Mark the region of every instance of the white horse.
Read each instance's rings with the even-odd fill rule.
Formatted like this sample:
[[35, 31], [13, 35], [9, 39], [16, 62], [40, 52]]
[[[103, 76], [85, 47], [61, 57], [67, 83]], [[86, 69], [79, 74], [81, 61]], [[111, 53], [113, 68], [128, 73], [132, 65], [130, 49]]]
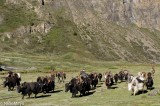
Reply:
[[139, 82], [138, 77], [132, 77], [131, 82], [128, 83], [128, 90], [133, 92], [134, 97], [139, 91], [142, 91], [143, 94], [144, 90], [144, 87], [145, 85], [143, 81], [141, 82]]

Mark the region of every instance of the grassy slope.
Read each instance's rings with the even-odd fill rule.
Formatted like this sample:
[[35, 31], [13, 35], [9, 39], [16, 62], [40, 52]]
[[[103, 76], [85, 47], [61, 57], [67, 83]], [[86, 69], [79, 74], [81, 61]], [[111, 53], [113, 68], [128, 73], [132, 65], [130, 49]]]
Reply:
[[[31, 10], [26, 10], [26, 9], [22, 4], [21, 6], [17, 5], [16, 6], [14, 5], [10, 5], [4, 4], [4, 1], [6, 0], [1, 0], [0, 5], [0, 15], [2, 15], [3, 19], [3, 21], [0, 26], [0, 36], [2, 40], [4, 38], [5, 42], [0, 42], [0, 48], [1, 48], [0, 50], [3, 51], [20, 51], [22, 50], [23, 52], [22, 48], [26, 48], [26, 46], [23, 42], [23, 45], [22, 43], [24, 39], [22, 38], [16, 37], [16, 36], [12, 39], [11, 40], [4, 36], [4, 37], [1, 35], [1, 33], [6, 32], [11, 32], [23, 25], [25, 26], [30, 25], [33, 23], [37, 24], [36, 23], [38, 22], [36, 14]], [[18, 42], [18, 44], [15, 44], [14, 42], [15, 38]]]
[[[59, 54], [63, 55], [64, 59], [71, 59], [75, 57], [79, 58], [84, 57], [93, 57], [92, 54], [87, 51], [86, 50], [85, 46], [82, 41], [81, 43], [81, 38], [79, 37], [76, 25], [72, 22], [67, 19], [64, 19], [62, 15], [64, 15], [63, 12], [65, 10], [61, 9], [63, 10], [56, 10], [58, 11], [54, 13], [54, 18], [56, 18], [56, 23], [55, 25], [47, 35], [43, 37], [43, 39], [42, 43], [38, 43], [38, 38], [35, 36], [40, 35], [40, 36], [42, 35], [38, 33], [33, 35], [28, 35], [21, 37], [15, 37], [9, 40], [6, 36], [5, 38], [5, 42], [0, 42], [0, 45], [1, 51], [10, 52], [30, 53], [47, 54], [54, 54], [59, 55]], [[17, 5], [6, 5], [5, 6], [3, 2], [1, 2], [0, 7], [1, 14], [5, 17], [3, 22], [0, 27], [0, 33], [1, 33], [14, 30], [22, 25], [26, 26], [27, 25], [31, 25], [32, 23], [36, 24], [39, 20], [36, 16], [36, 15], [32, 10], [28, 10], [26, 11], [25, 7]], [[25, 38], [30, 39], [30, 44], [28, 45], [24, 43], [24, 39], [27, 39]], [[14, 42], [15, 39], [18, 43], [16, 45]], [[55, 23], [52, 19], [50, 21], [51, 23]]]
[[4, 4], [3, 0], [2, 1], [0, 4], [0, 12], [3, 17], [4, 15], [4, 20], [0, 27], [0, 31], [1, 33], [3, 32], [7, 32], [12, 31], [16, 28], [20, 27], [22, 25], [30, 25], [31, 23], [36, 21], [36, 14], [31, 10], [27, 10], [27, 12], [25, 8], [22, 4], [22, 6], [8, 5], [4, 5]]
[[[106, 32], [107, 39], [110, 38], [114, 38], [112, 39], [117, 45], [121, 45], [124, 49], [124, 50], [128, 50], [133, 55], [128, 57], [126, 53], [125, 57], [126, 55], [125, 60], [134, 61], [147, 61], [147, 59], [151, 58], [143, 49], [143, 45], [137, 45], [136, 43], [132, 42], [133, 43], [128, 43], [125, 39], [125, 34], [136, 34], [133, 32], [139, 32], [138, 34], [142, 33], [150, 37], [155, 40], [155, 42], [156, 46], [160, 45], [158, 42], [159, 38], [159, 32], [153, 34], [153, 33], [148, 30], [138, 28], [137, 26], [133, 25], [127, 27], [127, 28], [119, 26], [113, 22], [109, 22], [105, 25], [97, 24], [96, 26], [103, 29], [101, 29], [96, 31], [94, 29], [88, 30], [88, 28], [93, 26], [84, 26], [85, 28], [81, 29], [85, 32], [80, 32], [75, 24], [71, 21], [70, 22], [71, 18], [67, 13], [70, 11], [64, 8], [66, 7], [60, 7], [56, 10], [52, 11], [53, 9], [50, 5], [46, 5], [44, 6], [46, 10], [43, 12], [50, 12], [52, 15], [52, 19], [49, 20], [50, 22], [55, 24], [53, 28], [51, 30], [46, 36], [42, 36], [44, 42], [40, 43], [39, 44], [37, 35], [42, 35], [38, 33], [34, 35], [28, 35], [21, 37], [16, 37], [10, 40], [6, 37], [5, 38], [5, 42], [0, 42], [0, 51], [11, 52], [15, 52], [37, 54], [47, 54], [60, 55], [64, 57], [64, 59], [68, 59], [71, 60], [73, 59], [81, 61], [81, 57], [85, 58], [107, 60], [111, 61], [115, 60], [119, 60], [121, 59], [117, 54], [118, 51], [116, 51], [112, 48], [116, 48], [108, 41], [104, 41], [104, 36], [102, 32], [105, 30]], [[18, 27], [22, 25], [29, 25], [32, 23], [38, 23], [38, 20], [35, 14], [32, 10], [26, 11], [24, 7], [22, 6], [12, 6], [14, 5], [9, 6], [7, 5], [5, 6], [2, 1], [0, 5], [0, 10], [4, 16], [5, 16], [4, 21], [0, 27], [0, 32], [12, 31], [13, 30]], [[79, 33], [86, 34], [94, 40], [92, 41], [83, 41], [80, 37]], [[27, 38], [31, 40], [29, 45], [25, 44], [23, 40]], [[98, 43], [100, 43], [106, 47], [107, 47], [105, 52], [102, 52], [103, 48], [98, 45]], [[18, 40], [18, 44], [14, 44], [14, 40]], [[32, 2], [32, 5], [37, 5], [36, 2]], [[87, 45], [91, 45], [91, 48], [87, 48]], [[98, 35], [100, 39], [97, 41]], [[53, 21], [56, 20], [56, 22]], [[104, 26], [106, 27], [101, 27]]]

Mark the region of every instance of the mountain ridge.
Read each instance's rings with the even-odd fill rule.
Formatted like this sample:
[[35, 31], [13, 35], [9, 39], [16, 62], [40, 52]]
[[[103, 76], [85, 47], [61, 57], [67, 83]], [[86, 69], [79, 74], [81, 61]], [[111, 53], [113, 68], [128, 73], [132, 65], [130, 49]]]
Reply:
[[[160, 50], [159, 46], [160, 34], [160, 23], [159, 25], [160, 17], [160, 2], [157, 0], [133, 0], [122, 0], [118, 1], [114, 0], [87, 0], [40, 0], [36, 1], [32, 0], [21, 0], [21, 2], [18, 0], [2, 0], [5, 1], [1, 4], [1, 8], [7, 11], [10, 7], [13, 11], [17, 9], [20, 12], [15, 15], [15, 14], [8, 13], [8, 17], [9, 16], [13, 17], [10, 23], [13, 23], [16, 18], [14, 17], [19, 16], [16, 21], [17, 26], [15, 28], [11, 26], [5, 29], [1, 26], [0, 30], [1, 47], [0, 51], [15, 51], [23, 52], [48, 53], [59, 54], [74, 53], [80, 56], [84, 57], [95, 58], [103, 60], [114, 61], [122, 60], [142, 62], [143, 61], [152, 61], [150, 60], [160, 61]], [[4, 14], [0, 14], [1, 25], [5, 22], [7, 22], [6, 15], [5, 11]], [[22, 18], [26, 17], [24, 21], [20, 22], [22, 16]], [[25, 15], [21, 14], [25, 12]]]

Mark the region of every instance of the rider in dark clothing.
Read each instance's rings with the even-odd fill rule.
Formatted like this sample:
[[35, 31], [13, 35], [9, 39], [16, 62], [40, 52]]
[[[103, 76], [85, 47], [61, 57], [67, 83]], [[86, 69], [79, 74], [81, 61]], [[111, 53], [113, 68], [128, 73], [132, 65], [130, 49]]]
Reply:
[[13, 72], [11, 71], [8, 72], [8, 77], [9, 77], [13, 76]]
[[85, 71], [85, 69], [84, 69], [80, 72], [80, 76], [84, 78], [87, 78], [88, 76], [88, 75]]

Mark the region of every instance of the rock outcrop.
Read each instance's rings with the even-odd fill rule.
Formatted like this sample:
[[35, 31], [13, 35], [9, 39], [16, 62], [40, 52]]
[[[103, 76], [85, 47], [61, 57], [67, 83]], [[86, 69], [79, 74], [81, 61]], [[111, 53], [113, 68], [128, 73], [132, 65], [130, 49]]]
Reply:
[[[155, 60], [160, 61], [160, 47], [159, 49], [160, 44], [158, 40], [160, 39], [159, 35], [160, 35], [160, 0], [39, 0], [35, 1], [29, 0], [6, 0], [5, 5], [23, 5], [27, 9], [32, 10], [37, 14], [37, 18], [41, 21], [36, 25], [20, 26], [22, 27], [18, 28], [11, 32], [6, 32], [2, 34], [2, 38], [6, 36], [9, 40], [13, 37], [25, 36], [33, 34], [38, 34], [39, 32], [42, 36], [45, 35], [47, 36], [51, 29], [59, 25], [60, 19], [64, 20], [68, 20], [72, 23], [76, 25], [77, 31], [75, 35], [77, 35], [81, 38], [81, 42], [86, 46], [87, 50], [98, 58], [108, 60], [121, 60], [138, 61], [142, 61]], [[30, 39], [25, 38], [28, 40], [23, 40], [27, 45]], [[43, 38], [37, 35], [41, 42]], [[1, 17], [0, 20], [1, 23]]]

